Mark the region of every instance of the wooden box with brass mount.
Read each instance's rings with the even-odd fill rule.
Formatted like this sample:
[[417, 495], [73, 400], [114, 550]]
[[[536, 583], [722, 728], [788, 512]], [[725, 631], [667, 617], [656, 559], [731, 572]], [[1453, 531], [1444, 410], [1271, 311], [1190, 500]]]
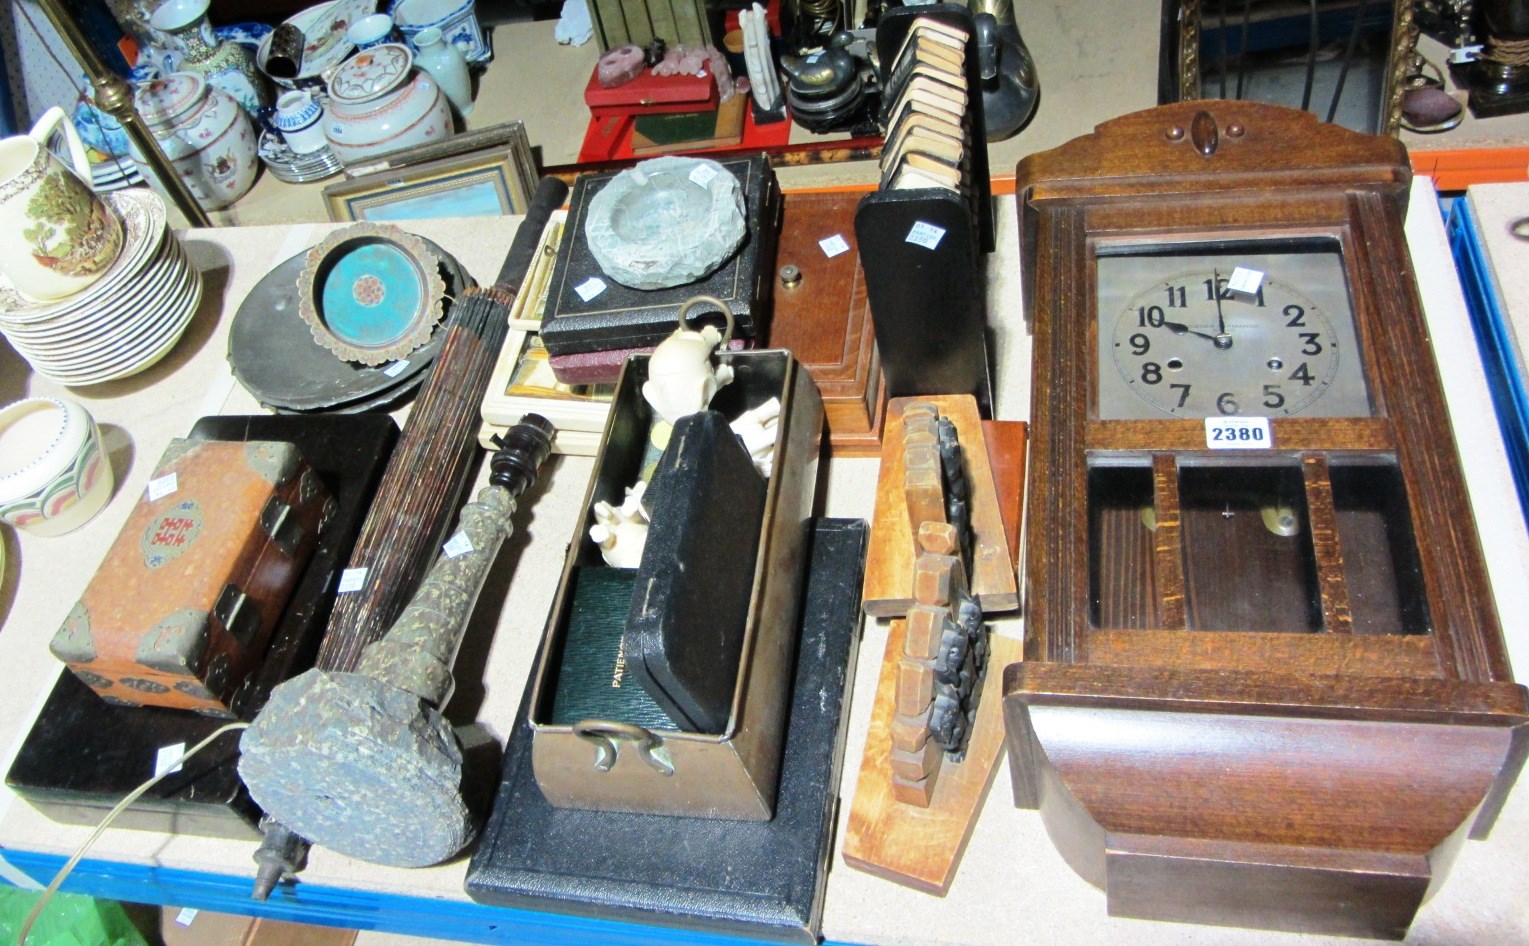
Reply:
[[1402, 937], [1465, 834], [1484, 837], [1525, 759], [1527, 692], [1512, 679], [1401, 225], [1411, 172], [1401, 144], [1323, 124], [1303, 112], [1243, 102], [1185, 102], [1125, 116], [1018, 166], [1027, 308], [1034, 335], [1032, 458], [1026, 517], [1026, 660], [1005, 671], [1006, 716], [1016, 803], [1037, 809], [1068, 864], [1106, 892], [1111, 915], [1365, 936]]

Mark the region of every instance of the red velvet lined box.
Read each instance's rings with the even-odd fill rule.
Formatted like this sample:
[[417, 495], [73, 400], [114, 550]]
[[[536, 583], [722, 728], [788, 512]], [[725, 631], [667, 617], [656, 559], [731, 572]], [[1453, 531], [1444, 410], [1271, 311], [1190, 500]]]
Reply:
[[703, 111], [718, 106], [717, 84], [707, 69], [704, 76], [679, 75], [673, 76], [657, 76], [646, 69], [641, 75], [627, 83], [608, 89], [599, 84], [596, 74], [592, 73], [583, 95], [594, 119], [638, 114]]

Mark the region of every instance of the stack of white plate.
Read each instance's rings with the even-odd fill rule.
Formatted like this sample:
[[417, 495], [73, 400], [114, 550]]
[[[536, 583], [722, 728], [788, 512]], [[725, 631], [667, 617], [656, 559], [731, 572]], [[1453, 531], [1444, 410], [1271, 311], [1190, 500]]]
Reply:
[[8, 285], [0, 282], [0, 331], [39, 374], [65, 385], [82, 386], [122, 378], [147, 368], [169, 352], [189, 325], [201, 300], [202, 274], [189, 262], [180, 243], [167, 228], [165, 205], [155, 193], [135, 187], [102, 196], [123, 221], [125, 238], [120, 257], [100, 279], [75, 295], [43, 305], [25, 298]]
[[91, 165], [94, 189], [99, 192], [115, 190], [143, 182], [142, 174], [130, 157], [109, 157], [98, 163]]

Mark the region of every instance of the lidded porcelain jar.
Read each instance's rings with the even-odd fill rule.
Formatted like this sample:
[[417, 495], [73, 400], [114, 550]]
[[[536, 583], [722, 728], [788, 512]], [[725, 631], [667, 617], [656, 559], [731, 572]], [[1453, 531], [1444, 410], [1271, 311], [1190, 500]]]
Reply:
[[236, 101], [226, 93], [208, 84], [202, 77], [188, 73], [174, 73], [167, 77], [152, 81], [135, 92], [134, 105], [192, 193], [206, 210], [222, 210], [252, 188], [259, 165], [256, 139], [250, 119]]
[[412, 70], [412, 53], [402, 44], [387, 43], [368, 49], [344, 63], [329, 80], [330, 101], [324, 131], [337, 158], [346, 165], [403, 148], [446, 138], [452, 133], [450, 105], [437, 84], [429, 75]]

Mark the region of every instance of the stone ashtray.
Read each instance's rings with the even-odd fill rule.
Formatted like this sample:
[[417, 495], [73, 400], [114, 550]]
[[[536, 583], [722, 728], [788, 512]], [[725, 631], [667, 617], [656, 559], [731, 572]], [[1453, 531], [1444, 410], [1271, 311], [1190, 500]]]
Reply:
[[440, 259], [422, 239], [391, 225], [360, 223], [336, 232], [309, 250], [298, 278], [299, 313], [309, 327], [316, 342], [344, 360], [375, 366], [402, 358], [427, 343], [442, 314], [445, 289]]
[[588, 248], [605, 274], [623, 285], [642, 290], [664, 289], [695, 282], [717, 270], [736, 252], [747, 234], [743, 193], [735, 176], [715, 161], [676, 157], [661, 157], [641, 163], [615, 176], [591, 201], [584, 227]]

